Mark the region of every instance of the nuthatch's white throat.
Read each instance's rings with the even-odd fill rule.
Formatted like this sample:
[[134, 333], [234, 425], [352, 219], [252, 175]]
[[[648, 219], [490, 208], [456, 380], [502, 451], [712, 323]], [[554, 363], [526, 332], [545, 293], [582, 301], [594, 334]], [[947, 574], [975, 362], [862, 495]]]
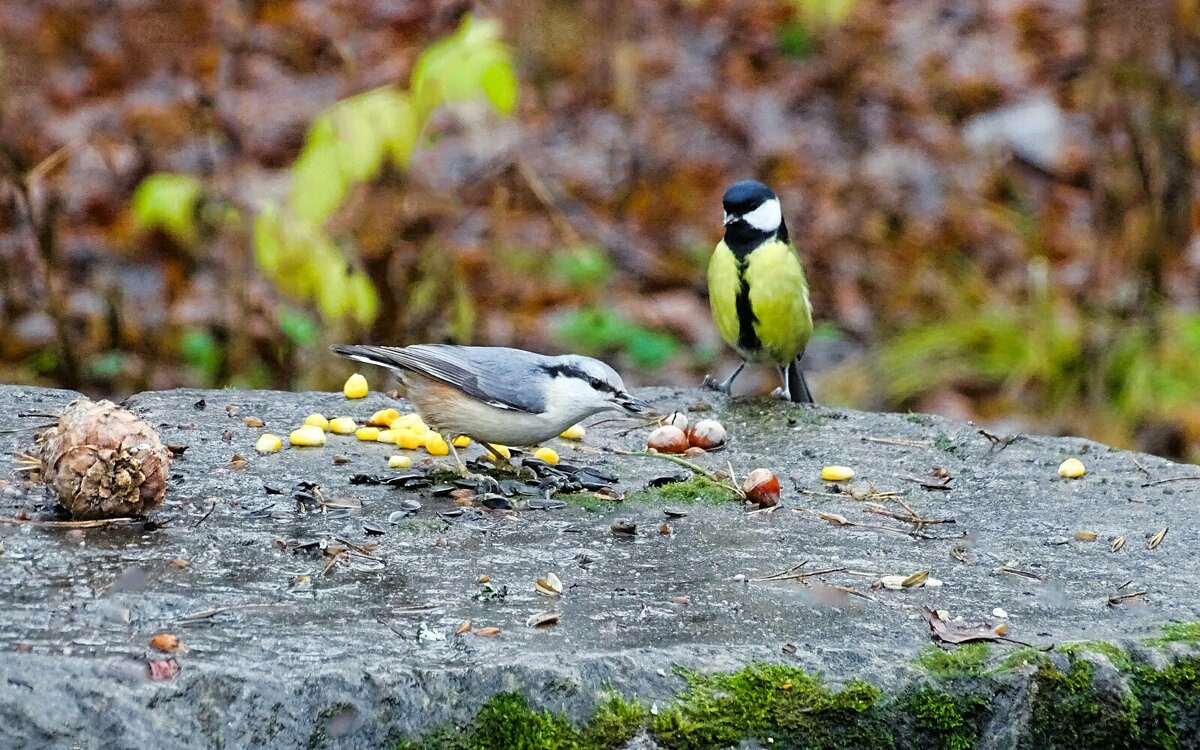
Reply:
[[[608, 365], [596, 359], [575, 355], [547, 356], [512, 348], [427, 344], [399, 348], [361, 345], [337, 345], [332, 350], [342, 357], [388, 368], [398, 375], [408, 398], [427, 425], [451, 441], [462, 434], [488, 446], [532, 446], [553, 437], [590, 415], [616, 408], [636, 415], [648, 409], [648, 405], [630, 396], [619, 375]], [[467, 472], [456, 451], [453, 451], [460, 472]]]

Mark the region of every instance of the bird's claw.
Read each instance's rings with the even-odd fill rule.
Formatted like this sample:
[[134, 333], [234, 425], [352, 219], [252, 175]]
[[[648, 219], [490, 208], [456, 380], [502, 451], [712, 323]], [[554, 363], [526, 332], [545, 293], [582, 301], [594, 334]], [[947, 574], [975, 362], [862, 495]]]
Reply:
[[710, 374], [705, 374], [702, 384], [703, 388], [720, 392], [728, 396], [732, 392], [729, 384], [718, 380]]
[[790, 396], [788, 392], [782, 387], [778, 387], [772, 391], [770, 395], [773, 398], [786, 401], [790, 401]]

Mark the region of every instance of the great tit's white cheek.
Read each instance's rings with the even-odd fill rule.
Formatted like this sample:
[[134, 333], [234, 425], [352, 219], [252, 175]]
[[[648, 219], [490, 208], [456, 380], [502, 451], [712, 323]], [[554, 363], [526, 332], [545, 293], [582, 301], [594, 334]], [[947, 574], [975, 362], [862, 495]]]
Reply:
[[759, 206], [742, 217], [749, 225], [760, 231], [769, 233], [777, 231], [781, 225], [782, 217], [780, 202], [776, 197], [764, 202]]

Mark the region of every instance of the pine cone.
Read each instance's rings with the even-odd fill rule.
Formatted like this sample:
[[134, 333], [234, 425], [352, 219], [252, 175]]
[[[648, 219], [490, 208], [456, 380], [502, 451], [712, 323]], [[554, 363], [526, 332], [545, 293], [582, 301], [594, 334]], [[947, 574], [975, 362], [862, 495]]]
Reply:
[[78, 400], [68, 405], [60, 415], [58, 425], [39, 436], [38, 456], [41, 460], [43, 481], [55, 491], [62, 506], [76, 519], [83, 520], [140, 515], [162, 506], [172, 458], [152, 426], [132, 413], [106, 400], [98, 402]]

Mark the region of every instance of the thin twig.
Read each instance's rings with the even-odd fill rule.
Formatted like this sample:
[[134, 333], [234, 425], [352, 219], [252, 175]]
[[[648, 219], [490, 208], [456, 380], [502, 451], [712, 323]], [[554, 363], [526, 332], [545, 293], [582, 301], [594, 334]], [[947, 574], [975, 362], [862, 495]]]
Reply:
[[751, 581], [762, 581], [771, 580], [779, 577], [788, 575], [803, 567], [808, 564], [807, 559], [797, 564], [786, 570], [765, 577], [748, 579]]
[[15, 525], [28, 525], [44, 527], [67, 528], [93, 528], [114, 525], [130, 525], [138, 523], [144, 523], [144, 519], [135, 517], [121, 517], [102, 519], [70, 521], [61, 521], [26, 519], [0, 516], [0, 523]]
[[1149, 478], [1153, 477], [1147, 468], [1144, 465], [1138, 461], [1136, 457], [1131, 456], [1131, 459], [1137, 468]]
[[1200, 475], [1195, 475], [1193, 476], [1186, 476], [1169, 478], [1148, 482], [1141, 485], [1144, 488], [1179, 481], [1200, 481]]
[[856, 590], [848, 586], [834, 585], [830, 587], [838, 591], [869, 600], [875, 602], [880, 601], [876, 597]]
[[292, 602], [260, 602], [226, 606], [194, 611], [180, 617], [180, 622], [193, 621], [207, 619], [226, 612], [242, 610], [263, 609], [278, 607], [291, 606]]
[[624, 456], [657, 458], [669, 461], [689, 469], [695, 473], [719, 484], [723, 484], [714, 473], [694, 463], [673, 454], [645, 451], [629, 451], [617, 449], [613, 453]]
[[52, 427], [57, 423], [42, 423], [44, 424], [31, 425], [23, 427], [0, 430], [0, 434], [6, 434], [22, 432]]
[[927, 519], [914, 516], [907, 516], [892, 512], [885, 509], [872, 507], [865, 509], [865, 512], [888, 517], [920, 527], [924, 525], [935, 524], [956, 524], [956, 519]]
[[760, 579], [747, 579], [751, 582], [756, 582], [797, 580], [834, 573], [846, 571], [846, 567], [837, 567], [801, 573], [796, 573]]
[[933, 444], [929, 441], [886, 438], [879, 438], [866, 436], [861, 438], [864, 441], [883, 444], [910, 447], [929, 447]]
[[938, 490], [949, 491], [953, 489], [950, 485], [952, 478], [947, 478], [943, 483], [934, 483], [920, 478], [908, 476], [901, 476], [900, 479], [916, 483], [925, 489], [932, 490]]
[[407, 636], [406, 636], [392, 625], [381, 617], [376, 617], [376, 621], [386, 627], [398, 636], [403, 640], [407, 640]]

